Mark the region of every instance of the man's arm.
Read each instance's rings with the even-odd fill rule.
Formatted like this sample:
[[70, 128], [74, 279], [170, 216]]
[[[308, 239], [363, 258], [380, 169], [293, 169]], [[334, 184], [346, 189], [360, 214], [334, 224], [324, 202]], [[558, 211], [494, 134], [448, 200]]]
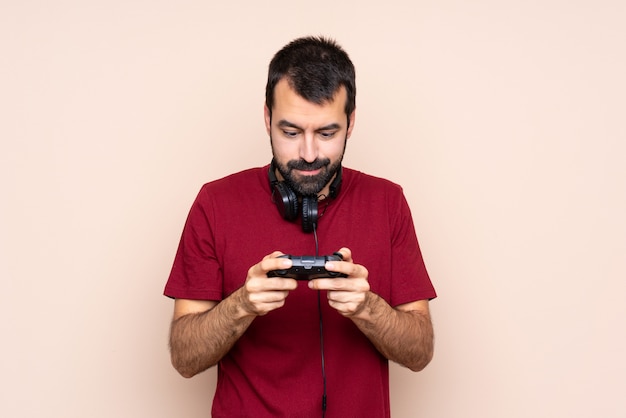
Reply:
[[363, 310], [351, 318], [356, 325], [370, 340], [374, 345], [385, 357], [414, 371], [419, 371], [425, 368], [432, 358], [434, 349], [434, 334], [429, 312], [428, 300], [422, 300], [410, 303], [393, 308], [379, 296], [369, 291]]
[[170, 349], [172, 365], [182, 376], [189, 378], [215, 365], [230, 349], [248, 327], [255, 317], [245, 314], [237, 302], [237, 297], [233, 295], [219, 303], [215, 301], [203, 301], [180, 299], [175, 300], [174, 318], [171, 325], [170, 336]]
[[267, 256], [259, 263], [249, 269], [248, 276], [245, 283], [242, 287], [220, 302], [182, 299], [176, 299], [170, 333], [170, 346], [171, 360], [175, 369], [184, 377], [191, 377], [215, 365], [228, 352], [257, 316], [264, 315], [272, 310], [282, 307], [289, 292], [297, 286], [296, 280], [280, 278], [267, 278], [267, 271], [287, 268], [291, 267], [291, 260], [276, 257], [281, 253], [277, 252]]
[[421, 300], [401, 305], [393, 308], [381, 297], [370, 291], [367, 268], [353, 263], [350, 250], [343, 247], [340, 251], [343, 256], [344, 262], [331, 262], [326, 265], [327, 270], [342, 272], [349, 276], [344, 279], [319, 279], [311, 281], [309, 285], [312, 289], [327, 290], [329, 304], [341, 314], [351, 319], [385, 357], [414, 371], [423, 370], [433, 357], [434, 335], [427, 300]]

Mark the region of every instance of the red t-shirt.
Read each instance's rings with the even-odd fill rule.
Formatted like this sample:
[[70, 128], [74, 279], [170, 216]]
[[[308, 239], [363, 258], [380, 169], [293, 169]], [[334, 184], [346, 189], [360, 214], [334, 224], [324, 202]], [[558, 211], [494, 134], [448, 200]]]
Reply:
[[[249, 268], [275, 250], [294, 255], [315, 255], [315, 235], [302, 232], [300, 221], [290, 222], [283, 219], [272, 200], [267, 167], [246, 170], [204, 185], [191, 208], [164, 294], [173, 298], [221, 300], [243, 285]], [[255, 319], [249, 328], [218, 365], [218, 381], [212, 409], [213, 417], [300, 417], [321, 416], [323, 385], [321, 362], [318, 294], [300, 281], [298, 288], [290, 293], [283, 307]], [[320, 255], [329, 255], [343, 247], [351, 248], [354, 261], [368, 268], [371, 289], [393, 306], [418, 300], [435, 298], [436, 294], [426, 270], [418, 244], [409, 208], [400, 187], [388, 181], [344, 167], [340, 194], [326, 206], [321, 202], [317, 231]], [[386, 417], [390, 415], [388, 362], [350, 320], [330, 308], [322, 291], [322, 306], [325, 366], [327, 381], [327, 417]]]

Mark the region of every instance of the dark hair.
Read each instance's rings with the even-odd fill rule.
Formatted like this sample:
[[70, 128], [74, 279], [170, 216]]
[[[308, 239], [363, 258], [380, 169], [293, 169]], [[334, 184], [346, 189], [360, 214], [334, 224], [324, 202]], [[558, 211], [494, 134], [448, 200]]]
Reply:
[[348, 118], [355, 109], [356, 86], [355, 81], [355, 68], [348, 55], [335, 41], [322, 37], [303, 37], [292, 41], [275, 54], [269, 65], [268, 78], [266, 89], [266, 104], [271, 115], [274, 99], [274, 90], [277, 84], [281, 79], [286, 78], [295, 92], [303, 98], [313, 103], [320, 104], [331, 101], [338, 90], [344, 85], [347, 93], [345, 112]]

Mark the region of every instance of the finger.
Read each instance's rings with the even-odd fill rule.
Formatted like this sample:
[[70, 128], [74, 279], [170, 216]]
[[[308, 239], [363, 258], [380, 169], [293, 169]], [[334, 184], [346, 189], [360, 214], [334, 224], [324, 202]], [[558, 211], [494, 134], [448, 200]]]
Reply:
[[352, 254], [350, 249], [346, 247], [342, 247], [339, 251], [336, 251], [342, 255], [342, 257], [343, 261], [352, 262]]
[[321, 290], [352, 292], [358, 292], [362, 293], [370, 290], [369, 282], [363, 278], [318, 278], [320, 279], [311, 280], [308, 284], [310, 289]]
[[327, 299], [332, 302], [342, 304], [351, 302], [355, 300], [355, 296], [352, 292], [340, 291], [333, 291], [327, 291]]
[[346, 294], [349, 292], [329, 292], [328, 299], [329, 305], [340, 313], [345, 316], [350, 316], [363, 309], [365, 299], [363, 294], [356, 294], [364, 297], [353, 297], [356, 295], [350, 294]]
[[292, 265], [292, 260], [288, 258], [276, 257], [274, 258], [267, 258], [261, 261], [260, 266], [263, 275], [266, 275], [268, 271], [276, 270], [280, 270], [289, 269]]
[[342, 273], [352, 278], [363, 278], [367, 279], [368, 275], [368, 271], [364, 266], [354, 263], [350, 260], [351, 261], [329, 261], [325, 263], [325, 268], [329, 271], [337, 272]]
[[278, 278], [269, 278], [263, 274], [263, 276], [250, 278], [245, 285], [249, 293], [255, 293], [276, 291], [293, 290], [297, 287], [297, 281], [294, 279], [276, 277]]
[[348, 290], [350, 284], [347, 279], [337, 278], [318, 278], [308, 282], [309, 288], [317, 290]]
[[250, 268], [248, 272], [248, 277], [266, 277], [267, 271], [285, 269], [290, 268], [292, 263], [290, 259], [286, 258], [278, 257], [284, 254], [280, 251], [276, 251], [264, 257], [261, 261]]
[[264, 257], [263, 256], [263, 260], [273, 258], [275, 258], [279, 256], [285, 254], [280, 251], [275, 251], [270, 254], [269, 254]]
[[253, 308], [252, 308], [257, 315], [264, 315], [269, 312], [276, 309], [281, 308], [285, 303], [286, 298], [289, 294], [288, 290], [283, 292], [267, 292], [252, 294], [250, 296], [250, 303]]
[[289, 291], [285, 290], [286, 291], [269, 291], [257, 293], [251, 293], [249, 297], [250, 302], [254, 303], [256, 305], [268, 304], [272, 304], [285, 301], [289, 294]]

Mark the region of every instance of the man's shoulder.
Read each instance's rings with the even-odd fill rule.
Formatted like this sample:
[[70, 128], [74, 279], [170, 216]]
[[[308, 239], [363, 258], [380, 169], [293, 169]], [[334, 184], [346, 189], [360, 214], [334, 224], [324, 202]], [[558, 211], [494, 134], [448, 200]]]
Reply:
[[264, 179], [269, 184], [266, 173], [268, 169], [268, 165], [263, 167], [257, 167], [245, 169], [237, 172], [232, 173], [206, 183], [201, 188], [214, 191], [226, 188], [241, 187], [245, 188], [256, 187], [260, 184], [263, 184]]
[[236, 172], [208, 182], [202, 185], [197, 198], [200, 201], [230, 201], [237, 202], [241, 200], [250, 200], [266, 194], [270, 193], [269, 182], [267, 175], [268, 165], [264, 167], [259, 167], [251, 168]]
[[350, 168], [344, 167], [343, 177], [349, 187], [369, 189], [379, 190], [377, 191], [385, 190], [402, 192], [402, 187], [398, 184], [386, 178], [381, 177], [366, 173]]

